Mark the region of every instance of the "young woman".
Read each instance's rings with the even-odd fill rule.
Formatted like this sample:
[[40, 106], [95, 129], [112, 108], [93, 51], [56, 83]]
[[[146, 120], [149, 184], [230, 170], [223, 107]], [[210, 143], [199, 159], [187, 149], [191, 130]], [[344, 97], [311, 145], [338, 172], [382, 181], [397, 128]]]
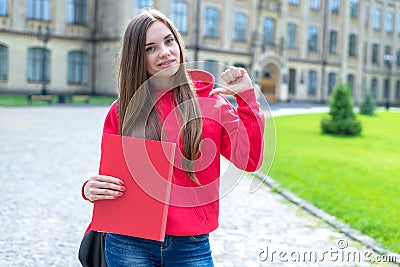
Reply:
[[[264, 118], [257, 102], [250, 78], [243, 68], [230, 67], [221, 74], [226, 86], [214, 89], [214, 77], [205, 71], [197, 70], [187, 70], [184, 61], [184, 48], [180, 34], [169, 19], [159, 11], [151, 10], [143, 12], [132, 20], [127, 27], [124, 35], [119, 68], [119, 99], [112, 104], [104, 123], [104, 133], [133, 136], [149, 139], [175, 142], [178, 148], [175, 157], [167, 221], [165, 241], [161, 242], [116, 234], [107, 233], [105, 249], [106, 259], [109, 266], [213, 266], [208, 234], [218, 227], [219, 201], [220, 154], [224, 156], [240, 168], [247, 171], [254, 171], [261, 166], [263, 155]], [[122, 180], [116, 177], [93, 175], [82, 187], [83, 198], [93, 201], [122, 197], [126, 189]], [[220, 93], [235, 96], [238, 106], [236, 110]]]

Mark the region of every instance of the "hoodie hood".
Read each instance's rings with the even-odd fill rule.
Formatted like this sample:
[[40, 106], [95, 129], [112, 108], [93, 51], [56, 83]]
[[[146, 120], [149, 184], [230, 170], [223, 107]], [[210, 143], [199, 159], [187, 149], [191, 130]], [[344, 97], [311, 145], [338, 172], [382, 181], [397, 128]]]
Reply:
[[196, 93], [200, 96], [204, 96], [209, 94], [213, 88], [215, 83], [214, 76], [210, 73], [206, 71], [197, 69], [192, 69], [194, 70], [189, 70], [187, 71], [189, 76], [192, 81], [194, 88], [196, 89]]

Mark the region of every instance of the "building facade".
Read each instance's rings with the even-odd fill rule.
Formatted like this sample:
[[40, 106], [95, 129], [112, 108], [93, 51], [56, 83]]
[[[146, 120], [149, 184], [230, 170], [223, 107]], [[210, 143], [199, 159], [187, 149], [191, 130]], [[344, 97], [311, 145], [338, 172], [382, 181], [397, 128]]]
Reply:
[[242, 66], [248, 70], [254, 81], [271, 102], [292, 101], [327, 102], [335, 84], [349, 82], [355, 102], [359, 102], [368, 90], [378, 103], [390, 102], [400, 104], [400, 1], [392, 0], [237, 0], [214, 1], [210, 0], [121, 0], [117, 1], [99, 0], [0, 0], [0, 93], [94, 94], [116, 95], [116, 73], [121, 37], [127, 24], [140, 10], [153, 7], [160, 10], [172, 19], [182, 34], [187, 50], [186, 58], [191, 68], [201, 68], [212, 72], [220, 83], [219, 74], [228, 65]]

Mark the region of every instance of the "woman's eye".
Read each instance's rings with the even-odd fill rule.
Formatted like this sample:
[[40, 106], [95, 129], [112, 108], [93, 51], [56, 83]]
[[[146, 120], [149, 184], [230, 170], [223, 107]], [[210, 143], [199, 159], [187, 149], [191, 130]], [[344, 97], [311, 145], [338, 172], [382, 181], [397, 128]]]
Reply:
[[148, 49], [147, 47], [145, 51], [147, 52], [151, 52], [154, 51], [154, 47], [148, 47]]
[[166, 41], [166, 43], [170, 43], [174, 41], [174, 38], [168, 38]]

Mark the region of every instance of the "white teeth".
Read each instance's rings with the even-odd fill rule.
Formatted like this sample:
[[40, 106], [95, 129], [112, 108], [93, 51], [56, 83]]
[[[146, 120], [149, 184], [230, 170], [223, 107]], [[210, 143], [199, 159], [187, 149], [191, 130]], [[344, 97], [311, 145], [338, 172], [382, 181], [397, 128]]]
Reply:
[[164, 63], [159, 64], [160, 66], [167, 65], [173, 62], [175, 60], [172, 60], [168, 61]]

